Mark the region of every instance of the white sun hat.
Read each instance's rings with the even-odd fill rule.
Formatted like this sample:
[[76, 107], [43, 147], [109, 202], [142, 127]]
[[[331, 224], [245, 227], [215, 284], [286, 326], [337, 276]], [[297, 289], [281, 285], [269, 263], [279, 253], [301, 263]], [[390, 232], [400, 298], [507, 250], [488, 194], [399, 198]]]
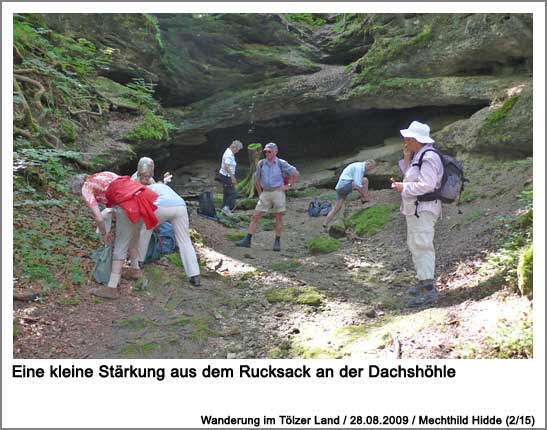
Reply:
[[428, 125], [421, 123], [417, 121], [413, 121], [407, 129], [400, 130], [401, 135], [404, 137], [415, 138], [418, 142], [423, 143], [434, 143], [434, 140], [429, 136], [430, 132], [430, 128]]

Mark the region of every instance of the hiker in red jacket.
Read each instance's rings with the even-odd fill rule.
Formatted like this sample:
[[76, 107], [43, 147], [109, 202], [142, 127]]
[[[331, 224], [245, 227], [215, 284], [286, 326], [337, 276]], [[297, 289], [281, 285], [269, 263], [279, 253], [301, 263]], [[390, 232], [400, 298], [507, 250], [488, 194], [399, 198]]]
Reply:
[[[75, 194], [81, 193], [86, 204], [92, 212], [103, 240], [108, 244], [114, 243], [112, 269], [108, 284], [91, 290], [91, 294], [101, 297], [114, 299], [118, 297], [118, 286], [121, 276], [123, 264], [130, 249], [131, 267], [134, 272], [141, 272], [138, 266], [137, 247], [140, 229], [143, 223], [149, 228], [153, 228], [157, 223], [157, 219], [154, 213], [156, 209], [154, 202], [158, 196], [151, 190], [126, 176], [120, 176], [111, 172], [101, 172], [89, 176], [85, 175], [79, 175], [75, 177], [70, 185], [71, 192]], [[116, 236], [113, 242], [111, 234], [106, 229], [104, 220], [98, 205], [102, 203], [112, 208], [116, 216]]]

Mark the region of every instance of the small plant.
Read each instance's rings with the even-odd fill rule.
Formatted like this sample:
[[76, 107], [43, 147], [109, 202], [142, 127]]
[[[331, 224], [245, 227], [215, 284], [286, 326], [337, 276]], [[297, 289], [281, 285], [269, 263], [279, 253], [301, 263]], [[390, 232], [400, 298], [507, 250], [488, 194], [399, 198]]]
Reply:
[[176, 128], [173, 124], [166, 120], [161, 115], [157, 115], [152, 112], [147, 112], [143, 121], [131, 131], [125, 135], [125, 139], [135, 142], [146, 140], [168, 140], [170, 136], [170, 131]]
[[244, 238], [244, 236], [245, 238], [247, 233], [244, 231], [237, 231], [233, 232], [230, 232], [226, 234], [226, 238], [232, 241], [238, 241]]
[[533, 247], [534, 246], [530, 245], [524, 249], [519, 258], [517, 270], [518, 288], [522, 295], [532, 296], [533, 292]]
[[288, 14], [286, 16], [288, 20], [313, 28], [317, 28], [326, 23], [326, 20], [320, 17], [315, 16], [314, 14], [308, 13], [294, 13]]
[[469, 224], [478, 219], [483, 215], [482, 210], [476, 210], [472, 212], [463, 217], [463, 224]]
[[330, 237], [331, 236], [322, 235], [309, 239], [307, 242], [307, 249], [310, 254], [322, 254], [329, 253], [335, 251], [339, 249], [341, 245], [341, 241]]
[[490, 115], [486, 120], [485, 125], [490, 126], [494, 126], [503, 119], [506, 115], [512, 108], [518, 100], [519, 96], [512, 96], [507, 99], [500, 108]]

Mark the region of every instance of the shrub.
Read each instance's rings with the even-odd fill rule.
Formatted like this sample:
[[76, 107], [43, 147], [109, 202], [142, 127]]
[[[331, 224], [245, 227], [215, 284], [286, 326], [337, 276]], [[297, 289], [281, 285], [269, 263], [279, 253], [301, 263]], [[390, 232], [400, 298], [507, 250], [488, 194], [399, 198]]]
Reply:
[[310, 254], [322, 254], [329, 253], [335, 251], [339, 249], [341, 245], [341, 241], [330, 237], [325, 235], [321, 235], [312, 238], [307, 241], [307, 248]]
[[517, 270], [518, 284], [519, 291], [524, 295], [533, 296], [533, 247], [534, 246], [530, 245], [524, 249], [519, 258], [518, 266]]
[[170, 130], [174, 130], [175, 126], [161, 116], [157, 115], [152, 112], [148, 112], [145, 117], [144, 121], [138, 125], [133, 130], [126, 134], [125, 139], [131, 141], [154, 140], [167, 140], [170, 136]]

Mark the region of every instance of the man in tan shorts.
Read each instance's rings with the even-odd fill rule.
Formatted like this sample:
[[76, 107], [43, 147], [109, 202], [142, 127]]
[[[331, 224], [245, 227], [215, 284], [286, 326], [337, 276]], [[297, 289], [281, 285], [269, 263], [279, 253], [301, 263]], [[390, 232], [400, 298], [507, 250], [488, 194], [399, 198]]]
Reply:
[[[259, 196], [259, 200], [252, 217], [247, 236], [236, 244], [236, 246], [245, 247], [250, 247], [253, 233], [255, 233], [258, 222], [264, 213], [272, 210], [275, 214], [275, 240], [273, 248], [274, 251], [280, 251], [280, 240], [282, 225], [283, 214], [286, 209], [286, 198], [285, 191], [290, 187], [294, 185], [299, 175], [297, 169], [286, 161], [277, 157], [278, 149], [276, 143], [269, 143], [264, 147], [265, 158], [258, 163], [255, 175], [255, 186]], [[285, 185], [283, 178], [285, 176], [289, 178], [289, 183]]]

